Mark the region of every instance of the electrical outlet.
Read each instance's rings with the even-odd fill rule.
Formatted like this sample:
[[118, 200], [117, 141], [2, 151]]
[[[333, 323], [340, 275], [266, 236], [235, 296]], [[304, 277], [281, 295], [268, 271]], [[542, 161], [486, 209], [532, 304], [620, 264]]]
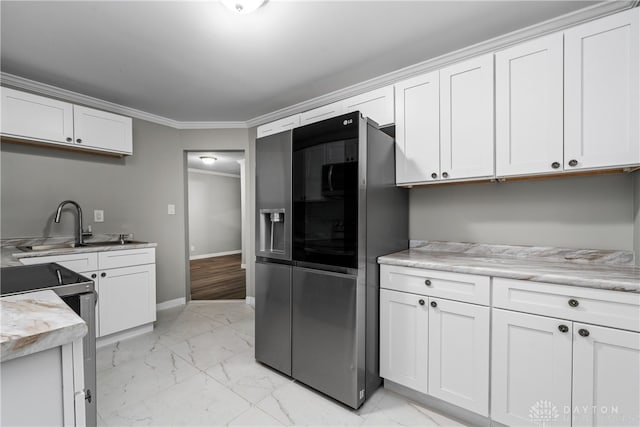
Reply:
[[175, 205], [173, 204], [168, 204], [168, 214], [171, 215], [175, 215]]
[[94, 210], [94, 222], [104, 222], [104, 210]]

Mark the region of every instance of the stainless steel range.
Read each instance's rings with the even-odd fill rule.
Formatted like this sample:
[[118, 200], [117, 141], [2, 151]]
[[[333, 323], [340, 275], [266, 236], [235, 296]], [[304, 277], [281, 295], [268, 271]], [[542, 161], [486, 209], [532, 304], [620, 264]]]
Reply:
[[0, 269], [1, 296], [20, 294], [43, 290], [52, 290], [87, 323], [88, 332], [83, 339], [83, 346], [85, 390], [86, 426], [96, 426], [97, 420], [96, 403], [96, 366], [95, 307], [97, 299], [93, 281], [55, 263], [10, 267]]

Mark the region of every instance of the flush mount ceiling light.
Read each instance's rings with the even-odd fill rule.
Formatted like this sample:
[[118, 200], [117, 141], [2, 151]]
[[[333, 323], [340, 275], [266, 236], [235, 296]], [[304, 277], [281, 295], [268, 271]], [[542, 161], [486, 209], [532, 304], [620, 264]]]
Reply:
[[248, 14], [258, 9], [266, 0], [220, 0], [227, 8], [239, 14]]
[[205, 165], [212, 165], [217, 159], [216, 157], [208, 156], [200, 156], [200, 158]]

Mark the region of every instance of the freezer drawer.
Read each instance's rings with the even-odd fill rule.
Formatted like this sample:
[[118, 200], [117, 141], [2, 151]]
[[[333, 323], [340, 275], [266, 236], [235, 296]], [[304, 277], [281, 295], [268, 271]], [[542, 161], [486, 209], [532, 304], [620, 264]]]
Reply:
[[292, 303], [292, 377], [354, 408], [358, 408], [365, 398], [364, 341], [364, 286], [358, 287], [356, 276], [293, 267]]
[[255, 359], [290, 376], [291, 370], [291, 266], [272, 263], [256, 262], [255, 267]]

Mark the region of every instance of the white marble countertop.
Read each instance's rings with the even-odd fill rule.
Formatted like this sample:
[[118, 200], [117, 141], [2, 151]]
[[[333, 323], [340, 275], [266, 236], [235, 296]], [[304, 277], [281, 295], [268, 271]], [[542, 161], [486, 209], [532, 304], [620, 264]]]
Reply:
[[0, 351], [1, 361], [6, 361], [66, 344], [84, 336], [88, 330], [85, 322], [51, 290], [45, 290], [10, 296], [0, 298], [0, 310], [1, 314], [0, 331]]
[[410, 249], [377, 258], [380, 264], [394, 265], [516, 279], [628, 292], [640, 292], [640, 267], [633, 265], [633, 253], [626, 251], [584, 250], [519, 246], [493, 245], [447, 242], [413, 242]]
[[62, 238], [42, 238], [20, 239], [11, 239], [3, 240], [0, 255], [0, 268], [23, 265], [19, 260], [25, 258], [73, 254], [78, 253], [111, 251], [146, 248], [157, 247], [157, 243], [138, 242], [113, 245], [106, 242], [104, 246], [99, 245], [103, 242], [117, 241], [117, 238], [110, 235], [103, 235], [98, 238], [87, 240], [92, 246], [87, 246], [72, 248], [57, 248], [45, 250], [29, 251], [23, 251], [17, 248], [17, 246], [35, 245], [65, 243], [72, 242], [74, 239]]

